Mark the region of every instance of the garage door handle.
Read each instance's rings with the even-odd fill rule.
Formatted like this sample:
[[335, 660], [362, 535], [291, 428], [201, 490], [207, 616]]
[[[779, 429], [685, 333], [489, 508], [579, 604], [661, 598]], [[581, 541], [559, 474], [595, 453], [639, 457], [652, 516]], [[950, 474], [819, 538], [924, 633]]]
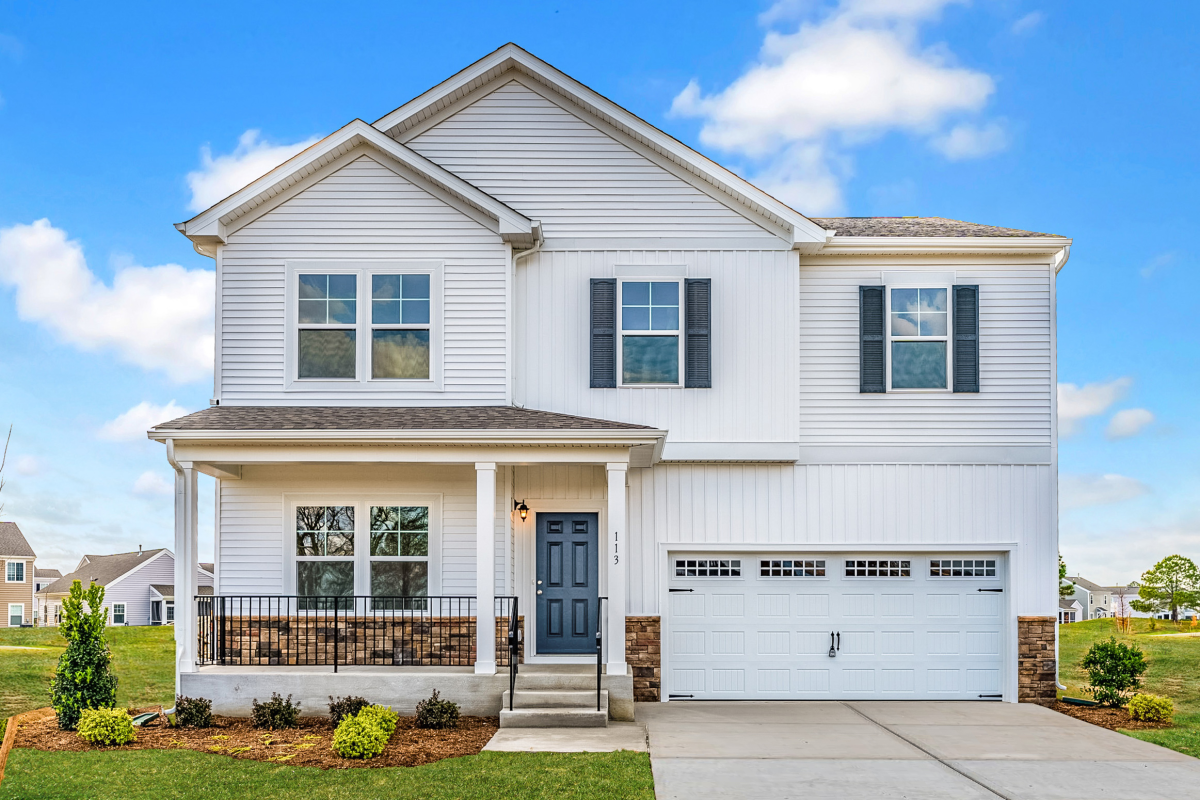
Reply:
[[1002, 593], [1004, 589], [1000, 588], [978, 588], [977, 592]]
[[828, 652], [828, 656], [832, 658], [837, 656], [837, 650], [835, 646], [835, 633], [831, 631], [831, 644]]
[[695, 589], [687, 588], [670, 588], [668, 591], [672, 593], [677, 592], [693, 592]]

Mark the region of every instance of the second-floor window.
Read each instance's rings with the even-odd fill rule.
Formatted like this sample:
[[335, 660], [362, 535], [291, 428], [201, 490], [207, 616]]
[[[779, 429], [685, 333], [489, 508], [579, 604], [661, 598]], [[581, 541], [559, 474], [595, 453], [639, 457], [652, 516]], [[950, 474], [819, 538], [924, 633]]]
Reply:
[[889, 353], [890, 390], [949, 389], [949, 334], [948, 287], [943, 287], [889, 287], [887, 325]]
[[372, 379], [429, 379], [430, 372], [430, 276], [426, 274], [373, 274], [372, 279], [371, 324], [371, 363]]
[[327, 379], [355, 379], [357, 360], [357, 276], [353, 274], [300, 274], [298, 278], [298, 377], [302, 379], [320, 378]]
[[24, 562], [18, 561], [8, 561], [6, 564], [5, 578], [6, 582], [24, 582], [25, 578], [25, 566]]
[[676, 280], [666, 281], [627, 281], [620, 281], [620, 316], [619, 325], [620, 347], [620, 373], [622, 385], [656, 385], [679, 386], [681, 370], [680, 323], [680, 282]]

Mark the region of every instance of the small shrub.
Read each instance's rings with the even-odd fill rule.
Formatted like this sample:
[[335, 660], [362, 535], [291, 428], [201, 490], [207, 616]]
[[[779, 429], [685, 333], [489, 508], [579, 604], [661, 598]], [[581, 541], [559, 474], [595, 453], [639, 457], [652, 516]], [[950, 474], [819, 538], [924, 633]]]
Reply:
[[385, 733], [389, 740], [397, 727], [399, 715], [390, 708], [378, 705], [369, 705], [357, 713], [358, 718], [368, 720], [380, 727]]
[[254, 727], [272, 730], [291, 728], [297, 727], [297, 721], [300, 710], [300, 702], [292, 703], [291, 694], [285, 699], [277, 693], [273, 693], [270, 700], [262, 703], [254, 699], [252, 703], [252, 723]]
[[332, 748], [339, 755], [346, 758], [368, 759], [379, 755], [385, 749], [389, 736], [377, 720], [361, 714], [345, 717], [338, 726], [333, 737]]
[[333, 725], [338, 726], [344, 718], [358, 714], [362, 709], [371, 705], [365, 698], [353, 696], [337, 698], [330, 696], [329, 710]]
[[416, 724], [418, 728], [437, 729], [457, 728], [460, 714], [458, 705], [451, 701], [439, 699], [439, 693], [435, 688], [431, 697], [418, 703], [416, 707]]
[[1141, 675], [1145, 673], [1148, 666], [1139, 647], [1117, 642], [1115, 638], [1093, 644], [1082, 661], [1082, 665], [1089, 675], [1089, 685], [1087, 689], [1101, 705], [1114, 706], [1124, 706], [1128, 699], [1128, 690], [1139, 688]]
[[108, 610], [104, 605], [104, 587], [92, 584], [86, 591], [79, 581], [75, 581], [63, 602], [60, 632], [68, 641], [68, 645], [60, 657], [51, 684], [51, 703], [56, 713], [59, 727], [64, 730], [74, 730], [79, 723], [81, 714], [85, 709], [112, 708], [116, 702], [117, 679], [111, 669], [111, 654], [105, 637]]
[[201, 697], [193, 698], [177, 695], [175, 706], [175, 724], [180, 727], [208, 728], [212, 723], [212, 715], [211, 711], [212, 701]]
[[78, 726], [78, 735], [93, 745], [122, 745], [135, 740], [132, 718], [125, 709], [101, 708], [101, 709], [83, 709]]
[[1169, 722], [1173, 716], [1174, 710], [1173, 703], [1169, 698], [1143, 693], [1138, 693], [1129, 700], [1128, 709], [1131, 719], [1150, 722]]

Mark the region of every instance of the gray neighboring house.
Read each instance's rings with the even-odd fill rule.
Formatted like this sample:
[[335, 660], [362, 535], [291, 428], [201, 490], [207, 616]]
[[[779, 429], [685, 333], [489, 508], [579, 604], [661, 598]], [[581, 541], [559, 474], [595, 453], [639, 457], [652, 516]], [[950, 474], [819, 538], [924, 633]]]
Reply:
[[[1134, 580], [1127, 586], [1102, 586], [1078, 576], [1068, 576], [1067, 580], [1075, 584], [1076, 590], [1070, 597], [1079, 601], [1083, 610], [1081, 619], [1112, 618], [1120, 613], [1120, 594], [1124, 593], [1126, 617], [1169, 619], [1171, 615], [1166, 612], [1154, 614], [1133, 610], [1131, 603], [1138, 598], [1139, 584]], [[1195, 609], [1181, 608], [1180, 619], [1190, 618], [1198, 614]]]
[[[76, 569], [48, 585], [38, 593], [39, 610], [49, 625], [60, 622], [62, 601], [69, 593], [74, 581], [78, 580], [85, 586], [92, 583], [105, 586], [105, 606], [109, 609], [108, 624], [133, 626], [171, 624], [174, 620], [174, 554], [165, 548], [108, 555], [85, 555]], [[212, 564], [200, 564], [197, 577], [200, 594], [211, 594], [213, 582]]]
[[33, 625], [45, 624], [40, 615], [41, 606], [37, 594], [44, 588], [48, 586], [56, 580], [62, 577], [62, 573], [58, 569], [38, 568], [35, 567], [34, 574], [32, 602], [33, 614]]

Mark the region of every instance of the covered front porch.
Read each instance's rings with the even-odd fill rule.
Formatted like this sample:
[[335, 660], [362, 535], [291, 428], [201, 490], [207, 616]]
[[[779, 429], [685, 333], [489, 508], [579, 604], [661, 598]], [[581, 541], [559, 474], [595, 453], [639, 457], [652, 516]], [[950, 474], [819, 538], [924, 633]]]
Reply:
[[[633, 696], [625, 652], [627, 558], [626, 471], [656, 462], [665, 433], [654, 429], [513, 409], [277, 409], [219, 407], [157, 427], [150, 436], [163, 442], [176, 473], [176, 595], [194, 599], [176, 614], [177, 687], [231, 704], [222, 713], [249, 713], [240, 693], [251, 685], [262, 695], [292, 687], [297, 697], [352, 693], [352, 684], [410, 706], [429, 682], [449, 697], [450, 685], [495, 712], [515, 666], [524, 674], [552, 666], [611, 685], [610, 697]], [[198, 556], [197, 474], [217, 477], [215, 595], [199, 597], [194, 577]], [[297, 413], [309, 426], [296, 429]], [[469, 420], [489, 427], [463, 428]]]

